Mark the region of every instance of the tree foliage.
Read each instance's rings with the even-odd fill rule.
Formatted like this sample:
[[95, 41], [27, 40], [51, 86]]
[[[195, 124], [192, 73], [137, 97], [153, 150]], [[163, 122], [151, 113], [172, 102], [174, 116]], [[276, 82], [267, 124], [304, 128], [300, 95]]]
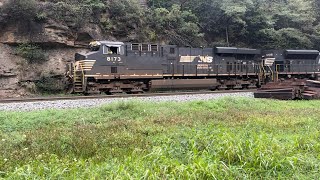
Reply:
[[251, 47], [266, 48], [319, 48], [320, 44], [320, 4], [319, 0], [245, 0], [241, 1], [235, 0], [148, 0], [148, 8], [144, 8], [140, 6], [137, 0], [45, 0], [41, 2], [33, 0], [9, 0], [9, 5], [4, 6], [1, 11], [3, 13], [9, 13], [12, 18], [21, 19], [25, 18], [43, 21], [50, 18], [55, 20], [61, 22], [76, 29], [87, 26], [93, 23], [99, 26], [104, 32], [105, 37], [112, 37], [119, 40], [126, 41], [148, 41], [168, 43], [189, 46], [208, 46], [217, 45]]
[[191, 46], [199, 43], [199, 39], [203, 35], [200, 33], [200, 29], [196, 23], [198, 19], [192, 12], [188, 11], [182, 11], [179, 6], [173, 5], [170, 9], [162, 8], [157, 8], [152, 11], [148, 19], [149, 24], [150, 28], [154, 31], [155, 36], [151, 38], [154, 40], [158, 40], [162, 41], [169, 40], [172, 44], [185, 45]]
[[1, 8], [1, 14], [3, 14], [7, 15], [10, 20], [14, 21], [19, 20], [26, 21], [33, 20], [36, 16], [36, 12], [38, 11], [37, 6], [37, 2], [34, 0], [8, 0]]
[[39, 46], [32, 44], [20, 44], [16, 49], [16, 54], [24, 58], [30, 63], [41, 63], [47, 60], [46, 54]]
[[132, 34], [136, 34], [139, 30], [144, 28], [144, 22], [145, 22], [143, 9], [142, 9], [136, 1], [132, 0], [119, 0], [117, 1], [110, 1], [107, 6], [106, 10], [108, 13], [107, 19], [109, 23], [109, 28], [104, 30], [108, 31], [107, 32], [107, 33], [117, 38], [126, 37], [129, 39], [131, 39]]
[[38, 81], [35, 83], [36, 89], [37, 92], [45, 94], [47, 93], [50, 94], [59, 93], [63, 92], [64, 88], [64, 85], [61, 79], [58, 74], [56, 74], [53, 72], [48, 72], [50, 73], [43, 72], [40, 76]]

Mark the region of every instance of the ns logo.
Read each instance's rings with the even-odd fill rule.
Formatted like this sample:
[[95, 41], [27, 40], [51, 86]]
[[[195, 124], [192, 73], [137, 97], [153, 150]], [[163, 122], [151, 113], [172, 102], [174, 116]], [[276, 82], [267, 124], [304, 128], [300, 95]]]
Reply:
[[189, 62], [189, 63], [193, 62], [202, 63], [212, 63], [213, 61], [213, 57], [211, 56], [202, 56], [198, 55], [200, 56], [180, 56], [180, 61], [178, 62], [182, 63], [186, 63]]

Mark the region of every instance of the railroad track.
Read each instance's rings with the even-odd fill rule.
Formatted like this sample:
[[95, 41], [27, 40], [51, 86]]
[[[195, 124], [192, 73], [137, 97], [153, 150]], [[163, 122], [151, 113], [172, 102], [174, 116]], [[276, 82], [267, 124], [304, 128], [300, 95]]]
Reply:
[[49, 97], [43, 97], [23, 98], [14, 98], [0, 99], [0, 103], [4, 104], [5, 103], [13, 103], [34, 102], [48, 101], [69, 100], [75, 100], [96, 99], [102, 99], [121, 98], [142, 97], [164, 96], [185, 95], [207, 94], [220, 94], [246, 92], [255, 92], [256, 90], [257, 89], [253, 89], [249, 90], [234, 90], [214, 91], [205, 91], [185, 92], [177, 92], [153, 93], [133, 94], [127, 94], [109, 95], [105, 95], [85, 96], [69, 96]]

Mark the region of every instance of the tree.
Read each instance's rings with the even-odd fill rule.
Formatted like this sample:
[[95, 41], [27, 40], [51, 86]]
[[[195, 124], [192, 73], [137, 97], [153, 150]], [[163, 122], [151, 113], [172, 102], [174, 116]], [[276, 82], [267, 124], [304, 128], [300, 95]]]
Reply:
[[[1, 10], [1, 14], [7, 14], [13, 20], [15, 19], [24, 22], [30, 22], [36, 20], [42, 20], [47, 18], [51, 18], [74, 29], [74, 31], [91, 23], [94, 23], [102, 28], [105, 36], [124, 41], [135, 41], [141, 42], [154, 41], [189, 46], [209, 45], [250, 47], [257, 48], [319, 48], [320, 44], [320, 0], [245, 0], [241, 1], [235, 0], [148, 0], [149, 8], [145, 9], [139, 6], [136, 0], [46, 0], [39, 3], [35, 0], [10, 0]], [[39, 8], [39, 4], [46, 4]]]
[[110, 1], [108, 5], [107, 4], [108, 19], [105, 19], [105, 22], [109, 23], [107, 28], [105, 28], [106, 33], [107, 33], [119, 39], [122, 38], [126, 38], [126, 40], [132, 40], [131, 34], [140, 34], [141, 29], [145, 28], [147, 27], [144, 27], [145, 18], [143, 9], [141, 8], [137, 2], [138, 1], [130, 0], [120, 0], [118, 1]]
[[156, 36], [154, 40], [163, 41], [169, 40], [168, 41], [173, 44], [189, 46], [195, 45], [200, 43], [198, 40], [202, 38], [202, 34], [199, 32], [200, 30], [197, 24], [198, 20], [194, 14], [189, 11], [181, 11], [179, 5], [173, 5], [169, 10], [165, 8], [157, 8], [153, 10], [148, 19], [149, 25], [151, 29], [155, 32]]

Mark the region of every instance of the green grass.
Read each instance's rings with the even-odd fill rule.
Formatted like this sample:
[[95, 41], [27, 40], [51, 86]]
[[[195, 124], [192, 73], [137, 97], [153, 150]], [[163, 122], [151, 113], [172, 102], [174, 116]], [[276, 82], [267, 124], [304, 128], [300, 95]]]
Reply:
[[0, 178], [19, 179], [57, 178], [76, 179], [221, 179], [275, 179], [279, 178], [294, 179], [320, 179], [320, 101], [282, 101], [247, 99], [240, 98], [236, 99], [226, 98], [214, 101], [200, 101], [184, 103], [168, 103], [122, 102], [91, 109], [53, 110], [26, 112], [0, 112]]

